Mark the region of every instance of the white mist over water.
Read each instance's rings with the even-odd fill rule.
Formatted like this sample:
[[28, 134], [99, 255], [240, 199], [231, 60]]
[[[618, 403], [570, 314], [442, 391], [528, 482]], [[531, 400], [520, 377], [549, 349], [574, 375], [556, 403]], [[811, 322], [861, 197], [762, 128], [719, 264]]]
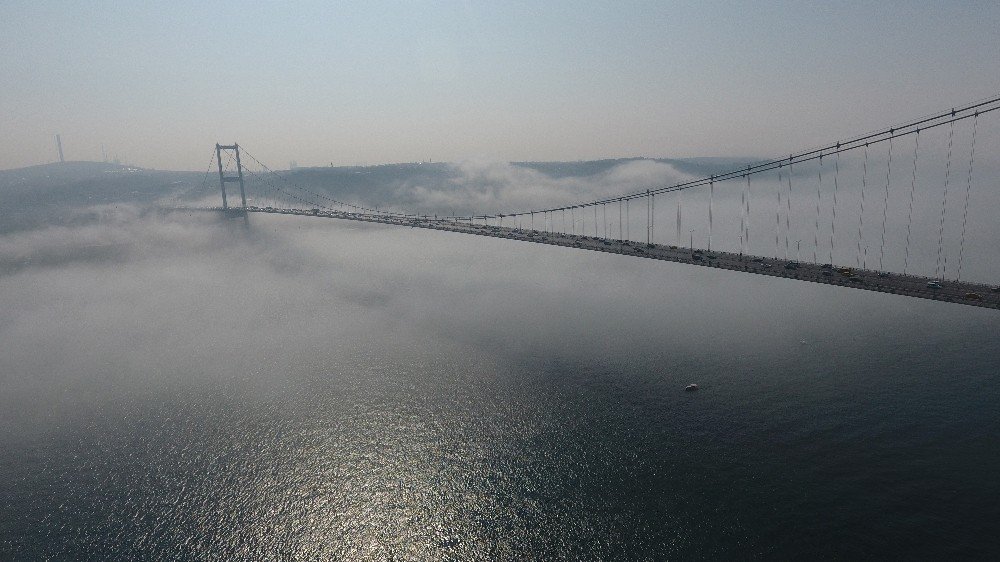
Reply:
[[[3, 489], [2, 549], [6, 557], [190, 557], [244, 559], [283, 557], [516, 559], [527, 556], [642, 557], [754, 551], [784, 557], [826, 548], [848, 555], [888, 548], [895, 552], [985, 553], [996, 546], [981, 541], [996, 517], [991, 480], [980, 472], [1000, 465], [989, 442], [996, 429], [996, 356], [985, 352], [998, 322], [994, 311], [610, 255], [452, 234], [298, 217], [251, 216], [249, 224], [201, 213], [158, 215], [121, 209], [74, 228], [47, 228], [3, 238], [4, 256], [32, 256], [31, 263], [6, 269], [0, 287], [5, 314], [0, 330], [4, 442]], [[697, 394], [682, 392], [689, 381], [702, 385]]]

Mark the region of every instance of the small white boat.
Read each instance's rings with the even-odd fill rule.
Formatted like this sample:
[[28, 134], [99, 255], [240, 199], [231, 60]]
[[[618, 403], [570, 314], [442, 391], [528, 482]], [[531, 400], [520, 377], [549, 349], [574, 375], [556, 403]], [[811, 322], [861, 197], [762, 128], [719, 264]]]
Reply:
[[685, 391], [691, 392], [692, 391], [696, 391], [700, 388], [697, 384], [691, 383], [685, 387]]

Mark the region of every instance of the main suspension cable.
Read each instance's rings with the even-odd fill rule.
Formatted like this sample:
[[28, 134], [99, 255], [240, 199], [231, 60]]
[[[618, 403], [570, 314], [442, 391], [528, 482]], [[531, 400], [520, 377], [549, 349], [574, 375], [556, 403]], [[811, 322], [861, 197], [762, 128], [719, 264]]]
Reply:
[[[974, 117], [973, 110], [981, 114], [1000, 110], [1000, 97], [995, 97], [927, 117], [902, 125], [859, 136], [847, 141], [842, 141], [831, 145], [794, 154], [789, 158], [762, 162], [749, 167], [749, 173], [754, 174], [776, 169], [790, 163], [796, 164], [818, 159], [820, 154], [827, 156], [837, 153], [887, 141], [892, 138], [914, 134], [919, 129], [929, 129]], [[721, 174], [692, 180], [668, 186], [648, 189], [624, 195], [619, 195], [564, 207], [556, 207], [548, 210], [561, 210], [572, 207], [584, 207], [614, 201], [621, 197], [627, 200], [707, 185], [713, 181], [722, 181], [742, 176], [747, 170], [740, 169]], [[528, 213], [532, 211], [522, 211], [503, 214], [510, 216]]]

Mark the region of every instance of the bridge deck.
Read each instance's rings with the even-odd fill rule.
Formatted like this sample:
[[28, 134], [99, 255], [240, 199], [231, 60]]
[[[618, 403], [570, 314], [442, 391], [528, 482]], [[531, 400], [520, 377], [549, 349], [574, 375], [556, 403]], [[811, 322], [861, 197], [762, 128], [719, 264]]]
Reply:
[[649, 245], [638, 242], [505, 227], [470, 224], [424, 218], [360, 214], [336, 211], [247, 207], [248, 212], [333, 218], [455, 232], [619, 254], [812, 282], [988, 308], [1000, 308], [1000, 288], [974, 283], [938, 280], [926, 277], [781, 260], [767, 257], [716, 251], [709, 251], [657, 244]]

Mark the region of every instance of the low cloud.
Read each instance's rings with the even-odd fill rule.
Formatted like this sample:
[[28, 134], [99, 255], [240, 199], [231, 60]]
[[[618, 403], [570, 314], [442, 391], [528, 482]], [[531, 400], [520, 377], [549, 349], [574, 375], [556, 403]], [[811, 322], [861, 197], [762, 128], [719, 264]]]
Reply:
[[400, 205], [409, 205], [416, 209], [435, 209], [440, 213], [453, 208], [460, 213], [491, 214], [501, 212], [512, 212], [567, 205], [677, 183], [689, 178], [670, 164], [649, 160], [632, 160], [623, 162], [593, 175], [558, 177], [525, 166], [503, 162], [479, 160], [452, 165], [453, 174], [444, 185], [401, 185], [396, 188], [394, 200]]

